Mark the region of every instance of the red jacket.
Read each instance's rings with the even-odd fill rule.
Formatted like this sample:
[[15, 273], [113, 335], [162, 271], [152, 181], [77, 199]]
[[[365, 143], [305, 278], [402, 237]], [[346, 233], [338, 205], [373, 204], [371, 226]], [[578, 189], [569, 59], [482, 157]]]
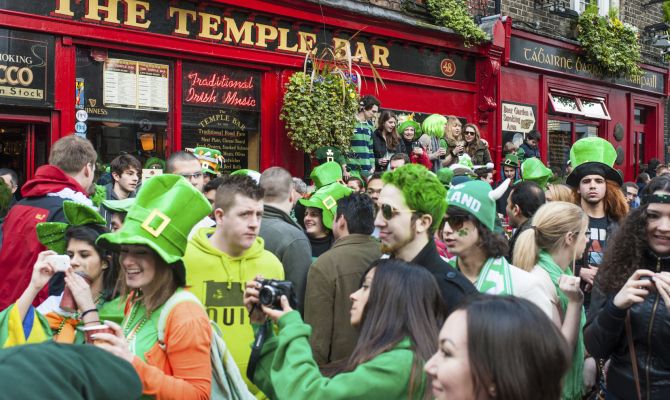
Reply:
[[[38, 241], [35, 228], [36, 224], [40, 222], [64, 222], [64, 217], [62, 205], [65, 200], [75, 200], [66, 193], [62, 193], [58, 196], [46, 196], [68, 189], [80, 195], [86, 196], [86, 191], [71, 177], [55, 166], [46, 165], [37, 169], [35, 177], [24, 185], [21, 191], [23, 198], [11, 208], [2, 225], [3, 234], [2, 247], [0, 254], [0, 309], [4, 309], [15, 302], [30, 282], [33, 268], [39, 252], [47, 249]], [[34, 304], [38, 305], [48, 297], [50, 291], [46, 287], [35, 299]], [[49, 283], [56, 283], [52, 294], [62, 291], [62, 275], [56, 280]]]

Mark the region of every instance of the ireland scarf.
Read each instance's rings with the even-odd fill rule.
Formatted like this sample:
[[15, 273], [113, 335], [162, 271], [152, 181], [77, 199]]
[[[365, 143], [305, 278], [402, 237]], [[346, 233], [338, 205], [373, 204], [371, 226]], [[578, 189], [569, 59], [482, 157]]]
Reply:
[[[510, 269], [510, 265], [503, 256], [498, 258], [489, 258], [484, 265], [478, 276], [474, 284], [477, 290], [481, 293], [496, 295], [513, 295], [513, 289]], [[454, 268], [458, 269], [458, 258], [454, 257], [449, 262]]]

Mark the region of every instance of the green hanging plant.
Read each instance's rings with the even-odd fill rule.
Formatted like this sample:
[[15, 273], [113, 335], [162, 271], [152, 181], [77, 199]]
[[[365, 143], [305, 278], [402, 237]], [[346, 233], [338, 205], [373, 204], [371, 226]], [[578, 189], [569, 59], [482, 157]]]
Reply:
[[462, 0], [427, 0], [426, 4], [428, 10], [438, 24], [452, 30], [460, 35], [464, 37], [464, 45], [467, 47], [489, 40], [489, 36], [477, 25], [468, 11], [466, 3]]
[[586, 60], [596, 66], [598, 70], [594, 72], [604, 76], [617, 77], [627, 76], [633, 78], [642, 76], [643, 72], [639, 65], [641, 61], [640, 45], [638, 41], [638, 31], [636, 27], [627, 23], [623, 23], [617, 16], [617, 9], [611, 9], [607, 17], [599, 16], [597, 5], [592, 1], [578, 19], [578, 39], [584, 49]]

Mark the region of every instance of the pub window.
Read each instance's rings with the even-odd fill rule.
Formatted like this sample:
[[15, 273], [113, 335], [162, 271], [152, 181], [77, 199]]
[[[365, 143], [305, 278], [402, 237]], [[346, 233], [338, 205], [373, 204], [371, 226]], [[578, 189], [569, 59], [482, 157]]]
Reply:
[[609, 112], [603, 99], [593, 98], [588, 98], [564, 94], [550, 93], [549, 96], [550, 103], [555, 113], [561, 113], [582, 116], [587, 118], [602, 119], [610, 120]]
[[221, 151], [224, 158], [223, 172], [229, 172], [246, 168], [259, 170], [260, 130], [260, 73], [252, 70], [208, 64], [189, 63], [185, 62], [182, 68], [182, 144], [183, 148], [204, 147]]
[[77, 55], [75, 94], [75, 101], [77, 112], [76, 134], [87, 137], [94, 145], [98, 153], [100, 163], [107, 164], [120, 154], [130, 154], [139, 159], [141, 163], [152, 157], [165, 158], [165, 147], [170, 110], [173, 63], [169, 60], [88, 48], [77, 48]]
[[555, 175], [564, 178], [567, 176], [566, 171], [567, 162], [569, 159], [569, 152], [572, 145], [575, 141], [587, 137], [594, 137], [598, 136], [599, 128], [599, 122], [595, 121], [560, 119], [558, 117], [555, 119], [549, 119], [547, 132], [548, 142], [548, 154], [547, 159], [549, 168], [551, 168]]

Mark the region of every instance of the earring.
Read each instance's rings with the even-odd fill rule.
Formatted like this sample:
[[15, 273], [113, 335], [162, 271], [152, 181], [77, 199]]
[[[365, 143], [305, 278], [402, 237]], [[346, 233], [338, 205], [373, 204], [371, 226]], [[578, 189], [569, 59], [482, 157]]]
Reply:
[[496, 396], [496, 390], [495, 385], [492, 384], [488, 389], [488, 392], [490, 396], [495, 398]]
[[102, 262], [102, 269], [107, 269], [108, 267], [108, 263], [106, 262]]

